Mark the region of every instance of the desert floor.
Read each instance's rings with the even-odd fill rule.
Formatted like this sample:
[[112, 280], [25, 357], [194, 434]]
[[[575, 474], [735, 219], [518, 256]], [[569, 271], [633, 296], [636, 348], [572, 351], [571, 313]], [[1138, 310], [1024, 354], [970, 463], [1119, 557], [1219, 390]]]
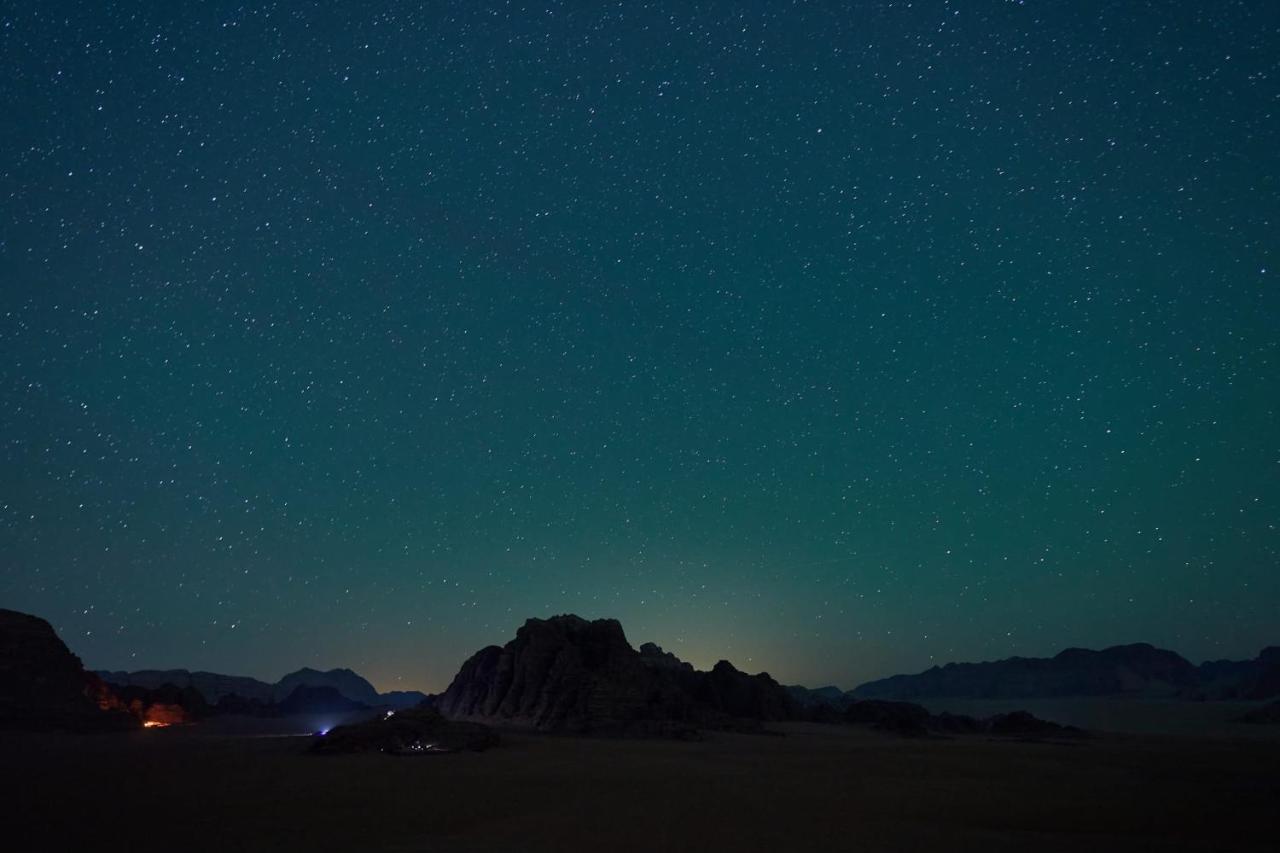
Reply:
[[9, 851], [133, 850], [200, 851], [663, 851], [944, 851], [1277, 850], [1280, 824], [1280, 741], [1101, 735], [1073, 743], [1008, 742], [974, 738], [909, 740], [856, 729], [798, 724], [780, 727], [783, 737], [712, 734], [703, 742], [629, 741], [505, 734], [503, 746], [485, 753], [400, 758], [374, 754], [328, 757], [309, 756], [307, 737], [237, 737], [174, 729], [94, 736], [0, 734], [0, 848]]

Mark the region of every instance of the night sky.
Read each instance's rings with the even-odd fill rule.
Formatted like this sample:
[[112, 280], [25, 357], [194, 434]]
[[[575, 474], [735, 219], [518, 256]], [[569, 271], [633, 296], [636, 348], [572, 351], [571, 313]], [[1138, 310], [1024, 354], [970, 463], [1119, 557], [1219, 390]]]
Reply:
[[723, 657], [786, 682], [843, 685], [940, 663], [1145, 640], [1199, 659], [1252, 656], [1280, 633], [1280, 2], [1100, 2], [574, 3], [140, 4], [84, 1], [0, 5], [0, 605], [46, 616], [90, 667], [207, 669], [270, 679], [302, 666], [351, 666], [383, 689], [442, 690], [467, 654], [510, 637], [527, 616], [618, 617], [635, 645], [651, 639], [703, 668]]

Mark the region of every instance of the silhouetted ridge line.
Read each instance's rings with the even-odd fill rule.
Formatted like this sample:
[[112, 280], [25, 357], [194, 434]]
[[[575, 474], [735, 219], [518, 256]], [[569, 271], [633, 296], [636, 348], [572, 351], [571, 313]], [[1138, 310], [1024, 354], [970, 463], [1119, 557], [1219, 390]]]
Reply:
[[975, 699], [1013, 699], [1087, 697], [1122, 695], [1195, 699], [1266, 699], [1280, 695], [1280, 647], [1265, 648], [1255, 660], [1206, 662], [1197, 667], [1176, 653], [1141, 642], [1097, 651], [1070, 647], [1051, 658], [1014, 657], [991, 662], [945, 664], [917, 674], [904, 674], [865, 683], [845, 695], [860, 699], [872, 698], [902, 700], [952, 698]]
[[528, 620], [504, 646], [487, 646], [466, 661], [446, 691], [434, 703], [447, 716], [550, 731], [687, 736], [699, 728], [758, 730], [761, 722], [799, 719], [801, 709], [768, 674], [747, 675], [723, 660], [709, 672], [700, 672], [654, 644], [645, 644], [639, 652], [629, 644], [617, 619], [585, 620], [573, 614]]

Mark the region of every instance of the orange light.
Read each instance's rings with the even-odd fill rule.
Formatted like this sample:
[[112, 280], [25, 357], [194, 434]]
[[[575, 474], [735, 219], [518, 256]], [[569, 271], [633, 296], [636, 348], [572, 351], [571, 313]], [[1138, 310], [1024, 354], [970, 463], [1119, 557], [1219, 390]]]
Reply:
[[159, 721], [155, 720], [148, 720], [143, 723], [144, 728], [168, 727], [169, 723]]

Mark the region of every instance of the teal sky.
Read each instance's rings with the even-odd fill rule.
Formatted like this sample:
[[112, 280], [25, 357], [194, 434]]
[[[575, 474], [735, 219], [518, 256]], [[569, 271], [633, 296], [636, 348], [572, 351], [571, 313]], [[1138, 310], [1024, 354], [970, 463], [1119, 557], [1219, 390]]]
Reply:
[[620, 618], [634, 645], [650, 639], [703, 667], [723, 657], [786, 682], [853, 684], [933, 664], [1146, 640], [1198, 659], [1248, 656], [1280, 639], [1280, 240], [1280, 5], [1263, 2], [972, 2], [968, 3], [411, 3], [147, 6], [93, 2], [0, 5], [0, 412], [0, 605], [44, 615], [93, 668], [187, 667], [273, 678], [301, 666], [351, 666], [383, 688], [441, 689], [471, 651], [509, 638], [524, 618], [564, 612]]

